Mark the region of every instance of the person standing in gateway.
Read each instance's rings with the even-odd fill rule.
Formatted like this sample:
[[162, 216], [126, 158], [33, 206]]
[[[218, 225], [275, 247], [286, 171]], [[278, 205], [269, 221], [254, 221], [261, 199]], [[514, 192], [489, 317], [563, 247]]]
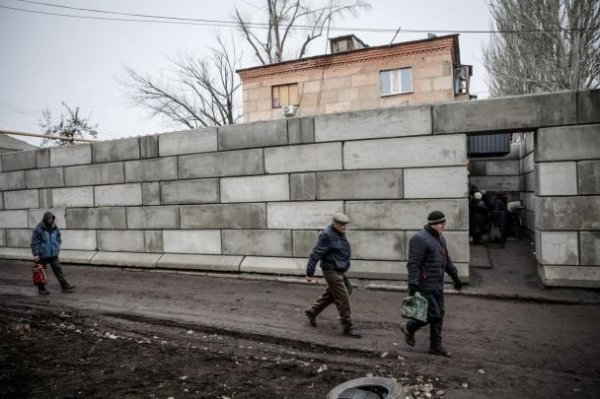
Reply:
[[454, 288], [459, 291], [462, 289], [462, 283], [459, 278], [457, 269], [453, 263], [447, 249], [446, 241], [442, 234], [446, 224], [446, 217], [441, 211], [433, 211], [428, 215], [427, 223], [421, 231], [411, 238], [409, 245], [409, 254], [407, 263], [409, 295], [413, 295], [418, 291], [427, 299], [428, 305], [427, 322], [413, 319], [401, 325], [401, 330], [404, 335], [406, 343], [411, 346], [415, 346], [415, 332], [430, 323], [430, 346], [429, 353], [437, 356], [452, 357], [442, 344], [442, 330], [445, 311], [444, 300], [444, 272], [450, 275], [454, 283]]
[[[63, 293], [73, 293], [75, 286], [68, 283], [65, 279], [59, 259], [60, 246], [62, 241], [60, 231], [55, 222], [55, 216], [52, 212], [48, 211], [44, 213], [42, 221], [35, 228], [32, 233], [31, 246], [33, 256], [35, 262], [45, 265], [50, 264], [54, 274], [61, 286]], [[38, 285], [39, 295], [47, 295], [49, 294], [44, 285]]]
[[351, 319], [350, 298], [352, 287], [344, 273], [350, 268], [351, 248], [345, 233], [349, 219], [344, 213], [336, 212], [333, 216], [332, 224], [327, 227], [320, 235], [318, 241], [310, 254], [306, 270], [306, 278], [308, 282], [312, 282], [316, 267], [319, 262], [325, 279], [327, 283], [327, 289], [305, 313], [313, 327], [317, 327], [316, 316], [332, 303], [336, 304], [339, 313], [344, 334], [354, 338], [360, 338], [361, 334], [355, 330]]

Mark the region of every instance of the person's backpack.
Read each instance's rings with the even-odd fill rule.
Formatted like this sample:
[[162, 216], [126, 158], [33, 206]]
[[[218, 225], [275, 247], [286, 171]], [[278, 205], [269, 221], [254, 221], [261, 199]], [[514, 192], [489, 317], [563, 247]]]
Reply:
[[401, 313], [402, 317], [406, 318], [419, 320], [427, 323], [427, 316], [428, 304], [427, 299], [422, 296], [418, 291], [412, 296], [408, 296], [403, 299], [402, 304], [402, 308]]
[[38, 286], [47, 284], [48, 280], [47, 276], [45, 272], [45, 265], [36, 263], [33, 267], [33, 283]]

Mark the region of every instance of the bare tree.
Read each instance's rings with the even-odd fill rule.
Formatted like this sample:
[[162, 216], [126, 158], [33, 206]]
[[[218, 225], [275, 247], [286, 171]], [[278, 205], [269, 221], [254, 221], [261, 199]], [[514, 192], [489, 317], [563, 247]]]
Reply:
[[[292, 37], [299, 30], [306, 32], [297, 54], [290, 54], [291, 58], [301, 58], [305, 56], [309, 44], [314, 40], [322, 35], [325, 28], [335, 19], [347, 14], [356, 15], [358, 11], [370, 9], [370, 4], [363, 0], [324, 0], [320, 1], [300, 0], [266, 0], [265, 7], [261, 9], [265, 14], [264, 19], [267, 23], [253, 23], [248, 19], [243, 17], [236, 7], [235, 16], [238, 26], [253, 49], [256, 57], [262, 65], [282, 62], [286, 57], [283, 51], [290, 51], [288, 44]], [[256, 31], [265, 30], [264, 35]]]
[[89, 118], [81, 118], [79, 111], [79, 106], [74, 109], [70, 107], [64, 102], [61, 102], [68, 114], [60, 114], [60, 120], [56, 123], [53, 122], [51, 112], [47, 109], [42, 112], [43, 120], [39, 122], [39, 126], [44, 130], [44, 134], [51, 136], [60, 136], [62, 139], [45, 138], [42, 142], [41, 147], [56, 145], [61, 145], [61, 146], [73, 144], [75, 138], [87, 138], [85, 137], [97, 138], [98, 133], [97, 130], [98, 124], [94, 125], [89, 122]]
[[489, 75], [490, 92], [492, 96], [596, 88], [600, 86], [600, 0], [491, 0], [491, 12], [498, 32], [492, 35], [490, 46], [483, 52]]
[[172, 56], [169, 60], [172, 65], [174, 73], [170, 84], [149, 75], [143, 75], [130, 68], [126, 68], [130, 81], [122, 83], [130, 92], [130, 97], [137, 103], [151, 110], [154, 116], [162, 116], [168, 120], [191, 129], [210, 126], [220, 126], [239, 122], [241, 116], [237, 104], [236, 95], [241, 86], [236, 70], [240, 64], [240, 58], [236, 55], [235, 46], [229, 52], [220, 38], [217, 47], [210, 49], [211, 55], [208, 59], [193, 57], [189, 55], [176, 58]]

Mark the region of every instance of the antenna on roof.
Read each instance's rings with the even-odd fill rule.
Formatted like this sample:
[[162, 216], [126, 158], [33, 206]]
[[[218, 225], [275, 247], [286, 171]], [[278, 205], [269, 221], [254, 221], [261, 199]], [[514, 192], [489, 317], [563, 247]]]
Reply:
[[399, 26], [394, 35], [392, 39], [389, 44], [389, 45], [393, 44], [394, 41], [398, 34], [401, 29], [401, 26]]

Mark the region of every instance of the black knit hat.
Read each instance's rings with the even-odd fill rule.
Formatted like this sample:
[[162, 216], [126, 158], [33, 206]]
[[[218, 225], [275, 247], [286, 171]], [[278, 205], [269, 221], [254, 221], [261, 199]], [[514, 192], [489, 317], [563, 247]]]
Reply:
[[427, 221], [429, 225], [433, 225], [443, 223], [447, 220], [444, 214], [440, 211], [432, 211], [428, 216]]

